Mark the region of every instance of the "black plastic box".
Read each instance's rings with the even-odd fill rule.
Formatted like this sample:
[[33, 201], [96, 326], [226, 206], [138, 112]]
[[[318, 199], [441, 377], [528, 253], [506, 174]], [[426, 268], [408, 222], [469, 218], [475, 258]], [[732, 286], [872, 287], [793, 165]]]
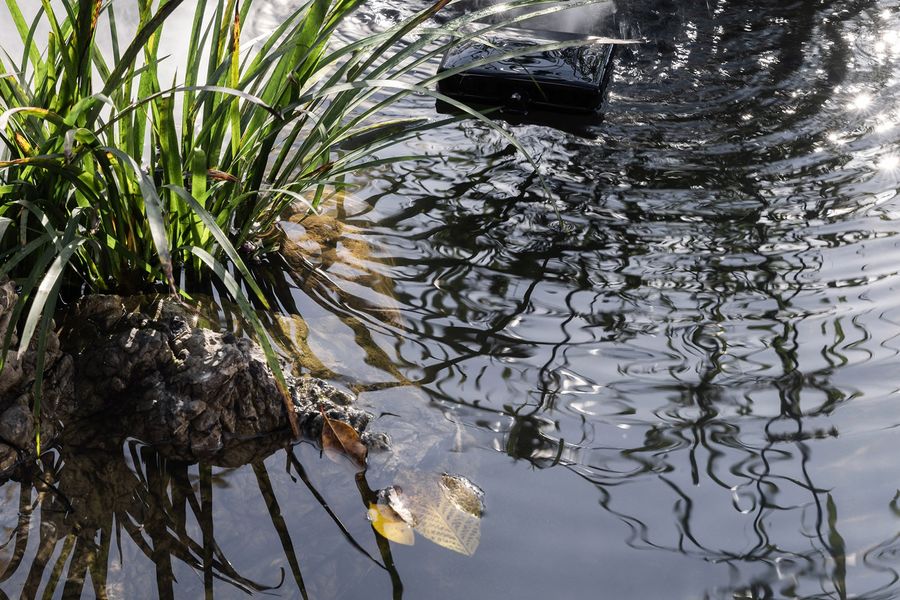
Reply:
[[[589, 36], [550, 31], [508, 28], [487, 34], [485, 42], [474, 40], [461, 43], [448, 50], [439, 68], [441, 73], [507, 52], [522, 50], [523, 54], [514, 58], [508, 58], [473, 67], [439, 80], [438, 91], [452, 98], [468, 103], [503, 107], [514, 112], [526, 112], [530, 109], [572, 114], [586, 114], [598, 112], [602, 104], [612, 65], [614, 45], [592, 42]], [[529, 53], [526, 48], [570, 40], [584, 40], [583, 45], [557, 50]]]

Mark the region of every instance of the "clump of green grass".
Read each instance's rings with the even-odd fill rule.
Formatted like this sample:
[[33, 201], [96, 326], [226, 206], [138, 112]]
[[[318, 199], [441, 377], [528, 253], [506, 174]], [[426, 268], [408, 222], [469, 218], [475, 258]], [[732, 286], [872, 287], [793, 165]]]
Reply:
[[[347, 173], [401, 158], [379, 159], [377, 151], [442, 123], [433, 120], [379, 121], [384, 109], [411, 93], [438, 95], [429, 89], [434, 80], [410, 82], [407, 73], [440, 55], [453, 43], [526, 18], [522, 14], [463, 33], [475, 20], [527, 4], [539, 14], [559, 9], [545, 0], [520, 0], [470, 13], [437, 27], [430, 19], [450, 2], [442, 0], [387, 30], [345, 45], [329, 44], [336, 28], [363, 0], [307, 0], [265, 38], [247, 46], [240, 33], [253, 0], [196, 0], [187, 56], [174, 85], [160, 79], [159, 63], [167, 59], [161, 45], [163, 28], [183, 0], [137, 0], [139, 21], [134, 35], [124, 38], [118, 28], [113, 3], [100, 0], [42, 0], [34, 18], [26, 19], [17, 0], [5, 0], [25, 51], [19, 59], [0, 59], [0, 275], [15, 278], [21, 293], [0, 351], [0, 370], [15, 330], [19, 333], [21, 353], [35, 339], [40, 359], [61, 291], [131, 293], [162, 289], [189, 298], [186, 281], [215, 281], [238, 303], [264, 349], [277, 380], [284, 386], [285, 378], [252, 304], [268, 310], [269, 301], [254, 281], [247, 255], [271, 250], [271, 233], [286, 206], [301, 200], [314, 211], [329, 189], [339, 189]], [[103, 53], [96, 40], [99, 28], [108, 28], [112, 52]], [[489, 123], [485, 116], [447, 98], [440, 98], [469, 115]], [[35, 414], [39, 414], [42, 363], [38, 365]], [[34, 36], [42, 26], [50, 29], [44, 47]]]

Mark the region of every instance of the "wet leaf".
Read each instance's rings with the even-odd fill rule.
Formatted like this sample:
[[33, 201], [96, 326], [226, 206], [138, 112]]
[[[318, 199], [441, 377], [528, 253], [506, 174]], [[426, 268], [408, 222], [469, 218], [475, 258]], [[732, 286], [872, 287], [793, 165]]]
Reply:
[[446, 474], [441, 475], [440, 486], [445, 496], [456, 506], [461, 510], [477, 518], [481, 518], [483, 511], [483, 499], [484, 495], [483, 491], [467, 479], [461, 476]]
[[425, 505], [416, 520], [415, 530], [428, 539], [439, 545], [467, 556], [473, 556], [480, 542], [480, 518], [474, 516], [461, 510], [443, 494], [436, 504]]
[[383, 490], [379, 494], [379, 501], [389, 506], [397, 516], [411, 526], [415, 524], [415, 519], [403, 499], [402, 490], [398, 487], [392, 486]]
[[358, 433], [351, 425], [338, 420], [329, 418], [321, 407], [320, 410], [323, 418], [321, 444], [324, 451], [331, 459], [337, 461], [340, 454], [347, 456], [361, 468], [365, 467], [368, 449], [362, 442]]
[[393, 542], [405, 545], [414, 545], [414, 534], [413, 530], [390, 506], [382, 504], [370, 504], [368, 511], [368, 518], [374, 528], [380, 535]]
[[397, 515], [411, 524], [414, 530], [427, 539], [441, 546], [467, 556], [473, 556], [480, 542], [480, 519], [483, 512], [483, 491], [463, 477], [444, 474], [438, 480], [432, 479], [414, 484], [408, 494], [395, 487], [388, 488], [383, 495]]

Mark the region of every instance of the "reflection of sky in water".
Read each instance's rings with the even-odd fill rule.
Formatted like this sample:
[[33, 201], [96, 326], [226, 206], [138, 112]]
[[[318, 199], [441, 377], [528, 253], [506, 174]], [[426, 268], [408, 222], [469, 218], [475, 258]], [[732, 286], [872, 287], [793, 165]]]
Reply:
[[[601, 505], [629, 532], [610, 541], [624, 557], [653, 562], [671, 579], [675, 596], [745, 597], [826, 597], [891, 587], [894, 519], [891, 512], [893, 428], [900, 315], [897, 299], [897, 60], [889, 49], [898, 14], [870, 10], [846, 15], [847, 3], [790, 10], [715, 2], [710, 13], [678, 6], [672, 10], [686, 19], [670, 30], [639, 24], [652, 38], [642, 49], [621, 52], [609, 109], [596, 142], [571, 140], [534, 127], [516, 130], [541, 155], [559, 206], [573, 230], [554, 238], [535, 198], [525, 199], [504, 154], [489, 155], [491, 136], [472, 126], [468, 138], [484, 143], [492, 169], [470, 168], [453, 189], [459, 199], [449, 208], [416, 196], [416, 175], [400, 176], [392, 191], [379, 198], [369, 219], [391, 223], [373, 237], [424, 256], [467, 256], [432, 273], [442, 296], [419, 282], [429, 271], [403, 261], [396, 269], [401, 302], [414, 308], [411, 337], [427, 333], [448, 356], [447, 367], [426, 368], [430, 393], [483, 427], [483, 444], [550, 470], [565, 468], [595, 485]], [[605, 555], [604, 583], [633, 582], [637, 573]], [[710, 563], [731, 568], [737, 584], [716, 584]], [[427, 220], [392, 210], [393, 202], [424, 207]], [[556, 529], [536, 527], [550, 552], [570, 549], [551, 540]], [[427, 226], [430, 248], [404, 232]], [[454, 227], [467, 219], [470, 236], [454, 235]], [[707, 566], [683, 562], [679, 557], [702, 559]], [[576, 494], [574, 485], [562, 485], [562, 494]], [[451, 351], [436, 340], [459, 342]], [[507, 307], [493, 301], [500, 289]], [[451, 150], [466, 154], [460, 141]], [[595, 549], [588, 541], [570, 544]]]

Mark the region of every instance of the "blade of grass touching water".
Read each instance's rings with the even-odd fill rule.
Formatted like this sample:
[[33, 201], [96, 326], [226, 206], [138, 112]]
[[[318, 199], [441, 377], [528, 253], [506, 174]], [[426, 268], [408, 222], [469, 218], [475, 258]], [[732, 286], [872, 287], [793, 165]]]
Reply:
[[244, 317], [248, 319], [257, 335], [275, 379], [283, 400], [291, 433], [295, 439], [300, 437], [299, 428], [285, 377], [280, 367], [275, 351], [261, 322], [235, 279], [220, 262], [215, 260], [211, 255], [201, 248], [191, 247], [190, 251], [207, 265], [210, 270], [221, 280], [231, 294], [238, 302]]
[[[20, 361], [28, 349], [36, 327], [38, 332], [36, 353], [33, 412], [35, 420], [36, 452], [39, 457], [41, 453], [41, 426], [40, 413], [43, 381], [46, 356], [46, 348], [49, 337], [59, 291], [62, 284], [62, 274], [77, 249], [88, 240], [76, 234], [83, 212], [78, 210], [73, 216], [63, 236], [62, 244], [42, 279], [31, 305], [29, 313], [26, 319], [20, 341], [19, 356]], [[50, 249], [44, 255], [54, 255], [54, 250]]]

